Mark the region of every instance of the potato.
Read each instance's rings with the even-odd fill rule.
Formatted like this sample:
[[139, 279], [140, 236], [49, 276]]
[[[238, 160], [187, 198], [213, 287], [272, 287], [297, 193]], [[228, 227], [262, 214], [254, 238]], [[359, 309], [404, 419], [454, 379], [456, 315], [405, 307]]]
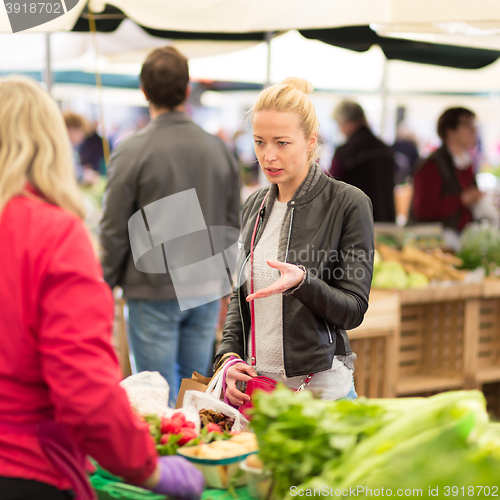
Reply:
[[251, 433], [242, 433], [232, 437], [229, 441], [239, 443], [249, 452], [254, 451], [258, 449], [258, 445], [257, 440], [255, 434]]
[[194, 446], [192, 447], [184, 447], [183, 449], [183, 453], [190, 456], [198, 456], [201, 446]]
[[230, 439], [230, 441], [242, 443], [250, 441], [252, 442], [256, 442], [256, 438], [255, 434], [248, 432], [241, 432], [241, 433], [233, 435]]
[[240, 444], [239, 443], [235, 443], [228, 440], [229, 441], [215, 441], [209, 444], [213, 449], [224, 450], [232, 450], [235, 446], [239, 446]]
[[225, 458], [224, 457], [223, 453], [219, 450], [214, 449], [212, 448], [208, 445], [204, 444], [199, 447], [198, 455], [196, 455], [200, 458], [204, 458], [217, 460], [223, 458]]
[[209, 444], [210, 447], [221, 452], [224, 457], [230, 457], [239, 455], [247, 453], [247, 449], [238, 443], [234, 443], [230, 441], [216, 441]]

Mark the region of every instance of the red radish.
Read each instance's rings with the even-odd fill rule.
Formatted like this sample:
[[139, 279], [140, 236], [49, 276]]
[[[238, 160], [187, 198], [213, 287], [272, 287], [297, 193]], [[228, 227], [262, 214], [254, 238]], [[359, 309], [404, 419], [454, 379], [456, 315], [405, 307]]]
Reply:
[[162, 417], [161, 420], [160, 430], [162, 434], [166, 433], [167, 431], [165, 430], [166, 426], [170, 424], [171, 422], [171, 420], [165, 417]]
[[164, 423], [166, 424], [162, 424], [161, 429], [161, 433], [179, 434], [181, 430], [181, 425], [178, 421], [174, 420], [169, 421]]
[[194, 422], [188, 421], [186, 421], [182, 426], [183, 429], [189, 428], [191, 429], [195, 429], [195, 425]]
[[186, 429], [182, 434], [180, 439], [178, 443], [181, 447], [191, 440], [196, 438], [197, 436], [196, 432], [194, 430], [190, 429]]
[[171, 420], [165, 417], [162, 417], [161, 420], [160, 429], [162, 434], [166, 432], [164, 429], [165, 426], [171, 422]]
[[207, 432], [212, 432], [221, 433], [221, 430], [218, 424], [214, 423], [210, 423], [206, 425]]
[[163, 445], [168, 443], [169, 442], [170, 434], [163, 434], [160, 439], [160, 443]]
[[185, 418], [184, 414], [177, 412], [179, 413], [174, 413], [171, 418], [173, 420], [179, 420], [181, 423], [182, 426], [186, 421], [186, 416]]

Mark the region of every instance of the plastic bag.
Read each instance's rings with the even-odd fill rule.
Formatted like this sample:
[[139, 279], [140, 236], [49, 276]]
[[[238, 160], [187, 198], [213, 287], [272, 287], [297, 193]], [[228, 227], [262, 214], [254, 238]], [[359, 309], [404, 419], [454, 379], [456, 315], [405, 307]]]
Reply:
[[160, 416], [167, 416], [169, 396], [169, 385], [165, 378], [158, 372], [144, 371], [126, 378], [120, 384], [125, 390], [129, 399], [131, 406], [139, 415], [144, 416], [151, 414], [156, 414]]
[[141, 416], [145, 416], [155, 414], [161, 417], [165, 417], [169, 418], [175, 413], [182, 413], [190, 421], [195, 424], [195, 430], [198, 434], [201, 426], [200, 418], [198, 412], [190, 408], [173, 409], [168, 407], [169, 393], [169, 385], [165, 378], [158, 372], [154, 372], [144, 371], [126, 378], [119, 384], [125, 389], [130, 403], [135, 412]]
[[239, 411], [210, 394], [191, 390], [187, 390], [184, 396], [183, 405], [183, 409], [196, 411], [197, 415], [201, 409], [210, 409], [222, 413], [227, 416], [235, 419], [233, 424], [232, 431], [239, 432], [245, 430], [249, 425], [248, 421]]

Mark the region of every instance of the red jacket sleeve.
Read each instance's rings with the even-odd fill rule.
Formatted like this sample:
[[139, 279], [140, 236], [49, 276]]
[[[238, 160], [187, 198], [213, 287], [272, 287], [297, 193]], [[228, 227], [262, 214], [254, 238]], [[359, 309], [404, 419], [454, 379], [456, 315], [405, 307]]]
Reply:
[[40, 354], [42, 375], [50, 389], [50, 394], [55, 410], [55, 420], [68, 428], [83, 451], [94, 458], [109, 471], [132, 482], [141, 483], [153, 473], [157, 459], [153, 441], [148, 432], [148, 426], [132, 413], [125, 391], [119, 385], [121, 376], [116, 356], [110, 342], [113, 316], [113, 301], [109, 287], [104, 283], [101, 272], [83, 224], [76, 219], [72, 219], [59, 233], [58, 241], [52, 241], [51, 257], [44, 272], [40, 290], [39, 324], [37, 341]]
[[416, 174], [414, 180], [414, 185], [413, 210], [416, 217], [421, 220], [438, 221], [451, 216], [459, 211], [463, 206], [459, 195], [448, 195], [444, 196], [441, 194], [443, 183], [437, 167], [434, 162], [430, 161], [420, 168]]

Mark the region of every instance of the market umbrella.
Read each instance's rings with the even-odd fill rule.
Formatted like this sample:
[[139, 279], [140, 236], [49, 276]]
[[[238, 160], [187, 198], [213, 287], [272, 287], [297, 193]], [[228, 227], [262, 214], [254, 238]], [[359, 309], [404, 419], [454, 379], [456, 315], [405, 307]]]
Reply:
[[387, 59], [392, 59], [466, 69], [479, 69], [492, 63], [500, 57], [500, 50], [494, 50], [425, 42], [414, 40], [380, 36], [369, 26], [351, 26], [329, 29], [301, 30], [301, 34], [307, 38], [316, 39], [332, 45], [360, 52], [366, 51], [374, 45], [380, 46]]
[[[259, 32], [294, 29], [330, 28], [344, 26], [368, 25], [372, 23], [384, 23], [388, 25], [411, 23], [427, 28], [437, 23], [456, 22], [472, 23], [476, 26], [496, 24], [500, 28], [500, 13], [497, 0], [476, 0], [472, 2], [449, 0], [352, 0], [309, 0], [306, 4], [301, 0], [255, 0], [244, 2], [236, 2], [232, 0], [184, 0], [180, 2], [172, 0], [106, 0], [108, 5], [115, 6], [140, 25], [158, 29], [182, 31], [224, 33], [231, 32], [238, 33]], [[103, 9], [106, 4], [103, 0], [92, 0], [90, 4], [93, 10], [97, 12]]]

